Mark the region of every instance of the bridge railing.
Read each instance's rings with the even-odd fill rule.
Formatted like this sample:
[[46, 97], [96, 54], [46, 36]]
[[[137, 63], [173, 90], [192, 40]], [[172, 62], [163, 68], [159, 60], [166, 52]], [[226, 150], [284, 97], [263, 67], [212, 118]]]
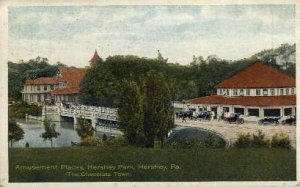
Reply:
[[73, 106], [68, 108], [66, 107], [61, 106], [59, 107], [60, 111], [61, 114], [70, 115], [78, 115], [88, 117], [97, 117], [101, 119], [114, 120], [118, 119], [117, 118], [117, 109], [115, 108], [101, 107], [97, 107], [81, 105], [82, 106]]

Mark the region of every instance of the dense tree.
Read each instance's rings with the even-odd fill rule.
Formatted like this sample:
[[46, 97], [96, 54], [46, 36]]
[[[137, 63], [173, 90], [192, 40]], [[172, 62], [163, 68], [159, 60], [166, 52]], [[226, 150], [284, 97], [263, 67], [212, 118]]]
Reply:
[[167, 136], [168, 131], [172, 128], [172, 114], [171, 97], [168, 86], [163, 75], [154, 71], [150, 71], [145, 78], [143, 90], [145, 95], [144, 110], [144, 124], [145, 134], [147, 139], [146, 143], [146, 147], [154, 147], [154, 141], [156, 137], [161, 141], [161, 145], [163, 145], [163, 138]]
[[56, 131], [55, 126], [55, 124], [50, 124], [50, 122], [48, 121], [44, 121], [44, 128], [45, 132], [42, 133], [41, 136], [44, 140], [44, 141], [49, 140], [51, 141], [51, 147], [53, 147], [53, 138], [57, 138], [59, 135], [60, 137], [60, 133]]
[[11, 119], [9, 119], [8, 124], [8, 140], [10, 143], [12, 148], [13, 144], [13, 142], [16, 142], [24, 138], [24, 132], [22, 128], [17, 124], [15, 120]]
[[137, 83], [133, 81], [124, 81], [121, 91], [119, 104], [118, 107], [118, 114], [119, 126], [128, 140], [129, 144], [139, 146], [144, 146], [145, 139], [144, 128], [144, 123], [143, 100], [143, 96]]
[[8, 95], [10, 100], [20, 100], [21, 98], [21, 90], [23, 89], [23, 85], [25, 81], [27, 78], [34, 79], [41, 77], [48, 77], [56, 75], [58, 68], [59, 67], [66, 66], [60, 62], [58, 62], [54, 65], [50, 65], [47, 58], [44, 58], [38, 57], [35, 59], [31, 59], [26, 62], [22, 60], [18, 63], [8, 62]]
[[81, 139], [82, 140], [83, 140], [88, 137], [93, 136], [94, 134], [95, 129], [92, 126], [86, 119], [80, 118], [79, 118], [77, 123], [76, 126], [76, 130], [78, 135]]
[[85, 104], [97, 106], [114, 106], [116, 103], [117, 96], [119, 87], [119, 83], [118, 82], [112, 73], [106, 68], [103, 65], [99, 64], [100, 65], [95, 65], [90, 69], [80, 85], [81, 86], [81, 90], [79, 96], [80, 100]]

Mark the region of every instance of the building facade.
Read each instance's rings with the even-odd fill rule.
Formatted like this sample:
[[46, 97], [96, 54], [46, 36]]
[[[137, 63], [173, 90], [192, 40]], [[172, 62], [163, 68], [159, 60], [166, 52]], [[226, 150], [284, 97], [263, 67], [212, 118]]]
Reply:
[[[29, 79], [26, 80], [22, 91], [22, 99], [27, 102], [43, 104], [46, 101], [58, 102], [73, 103], [78, 101], [78, 95], [80, 88], [80, 83], [84, 77], [89, 67], [84, 68], [66, 67], [60, 67], [57, 74], [55, 77], [41, 77], [33, 80]], [[97, 62], [100, 58], [96, 50], [92, 58], [89, 62], [92, 64]]]
[[23, 88], [22, 95], [23, 100], [28, 102], [35, 103], [44, 103], [45, 101], [50, 102], [77, 102], [78, 100], [79, 86], [81, 81], [85, 75], [87, 69], [83, 68], [65, 67], [61, 67], [55, 77], [43, 77], [32, 80], [30, 79], [26, 80]]
[[192, 108], [199, 112], [204, 110], [213, 111], [217, 117], [225, 113], [239, 113], [247, 117], [283, 117], [296, 113], [296, 96], [295, 79], [281, 72], [259, 62], [256, 62], [245, 69], [216, 85], [217, 94], [209, 96], [196, 98], [185, 101], [187, 107]]

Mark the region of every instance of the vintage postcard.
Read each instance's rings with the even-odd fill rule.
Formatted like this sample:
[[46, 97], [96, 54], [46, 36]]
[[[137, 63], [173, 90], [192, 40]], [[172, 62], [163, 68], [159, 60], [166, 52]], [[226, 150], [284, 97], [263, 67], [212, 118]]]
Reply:
[[23, 2], [5, 1], [1, 3], [1, 52], [2, 56], [1, 67], [1, 120], [2, 124], [1, 179], [0, 185], [7, 186], [32, 185], [71, 185], [120, 186], [124, 185], [217, 186], [297, 186], [296, 160], [297, 92], [296, 80], [297, 42], [297, 26], [299, 22], [299, 4], [295, 1], [259, 1], [255, 2], [225, 1], [194, 1], [178, 2], [160, 1], [140, 2], [136, 1], [118, 2], [94, 1], [90, 2], [46, 1]]

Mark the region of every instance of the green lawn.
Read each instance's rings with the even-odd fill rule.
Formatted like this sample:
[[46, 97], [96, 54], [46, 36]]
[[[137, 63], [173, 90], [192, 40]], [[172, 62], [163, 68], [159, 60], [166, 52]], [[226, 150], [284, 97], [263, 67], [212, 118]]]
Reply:
[[[105, 147], [73, 147], [71, 148], [15, 148], [9, 149], [9, 182], [28, 182], [51, 181], [55, 182], [70, 181], [253, 181], [257, 180], [268, 181], [296, 181], [296, 150], [272, 149], [168, 149], [148, 149], [128, 147], [109, 148]], [[41, 166], [38, 168], [29, 168], [26, 166]], [[148, 168], [141, 168], [140, 165], [148, 165]], [[66, 169], [66, 165], [72, 167]]]

